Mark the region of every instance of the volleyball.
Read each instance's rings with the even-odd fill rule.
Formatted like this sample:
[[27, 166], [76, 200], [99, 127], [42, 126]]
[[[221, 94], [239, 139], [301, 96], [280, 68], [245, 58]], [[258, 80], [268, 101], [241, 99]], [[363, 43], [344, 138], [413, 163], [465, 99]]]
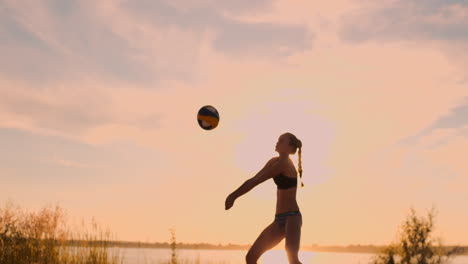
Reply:
[[200, 127], [206, 130], [211, 130], [217, 127], [219, 122], [219, 114], [217, 110], [213, 106], [209, 105], [204, 106], [199, 109], [197, 116], [198, 123]]

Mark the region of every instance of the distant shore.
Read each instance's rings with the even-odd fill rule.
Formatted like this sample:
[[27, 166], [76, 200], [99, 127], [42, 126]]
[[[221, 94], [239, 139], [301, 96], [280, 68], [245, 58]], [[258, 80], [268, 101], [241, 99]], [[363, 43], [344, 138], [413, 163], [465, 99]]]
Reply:
[[[386, 246], [367, 245], [363, 245], [333, 246], [322, 246], [314, 244], [315, 245], [302, 245], [300, 249], [304, 251], [323, 252], [354, 253], [367, 253], [376, 254]], [[248, 250], [251, 245], [249, 244], [221, 244], [199, 243], [184, 243], [180, 242], [175, 244], [177, 249], [200, 249], [223, 250]], [[107, 245], [111, 247], [134, 248], [170, 248], [172, 244], [165, 242], [156, 242], [152, 243], [148, 242], [120, 241], [106, 241]], [[459, 246], [464, 249], [464, 253], [461, 255], [468, 255], [468, 246]], [[68, 241], [69, 245], [75, 245], [79, 241]], [[445, 249], [449, 250], [455, 246], [446, 246]]]

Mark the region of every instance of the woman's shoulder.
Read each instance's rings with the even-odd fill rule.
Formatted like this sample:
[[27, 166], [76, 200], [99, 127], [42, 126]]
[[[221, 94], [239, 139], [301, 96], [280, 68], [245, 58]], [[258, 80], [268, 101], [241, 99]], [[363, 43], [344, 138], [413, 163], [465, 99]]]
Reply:
[[280, 166], [286, 171], [290, 168], [291, 165], [289, 160], [288, 159], [284, 159], [280, 157], [272, 157], [267, 163], [268, 166], [273, 166], [271, 165], [276, 164]]
[[278, 159], [278, 157], [274, 157], [272, 158], [267, 162], [267, 166], [270, 166], [275, 163]]
[[280, 159], [280, 157], [272, 157], [267, 163], [267, 165], [268, 167], [279, 162], [282, 164], [280, 165], [287, 165], [287, 161], [283, 160], [284, 159]]

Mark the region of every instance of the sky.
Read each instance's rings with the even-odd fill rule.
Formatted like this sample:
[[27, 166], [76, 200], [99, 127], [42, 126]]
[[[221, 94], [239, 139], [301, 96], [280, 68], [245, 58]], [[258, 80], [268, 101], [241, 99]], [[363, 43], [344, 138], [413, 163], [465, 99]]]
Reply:
[[[258, 172], [271, 157], [277, 156], [275, 145], [281, 133], [292, 132], [302, 141], [303, 188], [297, 188], [297, 199], [303, 218], [301, 245], [386, 244], [396, 240], [398, 228], [413, 207], [421, 217], [432, 207], [436, 207], [435, 234], [448, 244], [468, 244], [468, 191], [468, 166], [466, 162], [468, 141], [468, 1], [446, 0], [344, 0], [324, 1], [250, 0], [226, 1], [204, 0], [108, 0], [94, 1], [62, 0], [26, 1], [0, 0], [0, 203], [12, 201], [28, 211], [56, 203], [66, 210], [68, 219], [94, 219], [114, 232], [119, 240], [169, 242], [171, 228], [175, 229], [178, 242], [191, 242], [251, 244], [275, 216], [276, 187], [272, 179], [262, 183], [238, 199], [230, 210], [224, 210], [225, 197]], [[218, 128], [208, 131], [200, 128], [195, 117], [203, 105], [213, 105], [221, 115]], [[297, 166], [297, 154], [291, 157]]]

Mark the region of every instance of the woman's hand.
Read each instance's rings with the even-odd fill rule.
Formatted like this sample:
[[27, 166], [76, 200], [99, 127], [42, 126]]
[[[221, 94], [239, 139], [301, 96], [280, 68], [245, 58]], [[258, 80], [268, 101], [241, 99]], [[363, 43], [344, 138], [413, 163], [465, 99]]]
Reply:
[[236, 198], [231, 194], [226, 198], [225, 205], [225, 210], [227, 210], [232, 207]]

